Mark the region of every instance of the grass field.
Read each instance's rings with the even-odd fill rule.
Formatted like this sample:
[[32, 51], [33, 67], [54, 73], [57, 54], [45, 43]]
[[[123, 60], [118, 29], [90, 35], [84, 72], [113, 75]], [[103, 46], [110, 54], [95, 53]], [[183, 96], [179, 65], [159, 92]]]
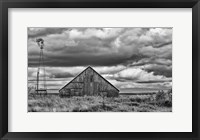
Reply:
[[[103, 98], [100, 96], [88, 96], [80, 97], [76, 96], [68, 98], [60, 98], [59, 96], [55, 95], [42, 95], [44, 96], [36, 95], [31, 95], [31, 93], [28, 97], [28, 111], [31, 112], [171, 112], [172, 110], [172, 106], [171, 99], [166, 98], [166, 96], [161, 96], [161, 94], [157, 93], [158, 94], [150, 95], [120, 95], [119, 97], [107, 98], [108, 97]], [[165, 94], [162, 93], [162, 95], [167, 95]]]

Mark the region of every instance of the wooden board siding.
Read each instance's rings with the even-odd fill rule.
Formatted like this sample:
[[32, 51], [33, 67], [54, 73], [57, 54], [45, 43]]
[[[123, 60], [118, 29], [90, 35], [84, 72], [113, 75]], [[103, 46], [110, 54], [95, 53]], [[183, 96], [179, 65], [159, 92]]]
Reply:
[[73, 96], [81, 96], [86, 95], [91, 96], [96, 95], [96, 96], [101, 94], [102, 92], [107, 94], [107, 96], [118, 96], [119, 94], [119, 90], [110, 83], [99, 74], [93, 69], [90, 67], [88, 67], [81, 73], [70, 82], [61, 89], [59, 90], [59, 94]]

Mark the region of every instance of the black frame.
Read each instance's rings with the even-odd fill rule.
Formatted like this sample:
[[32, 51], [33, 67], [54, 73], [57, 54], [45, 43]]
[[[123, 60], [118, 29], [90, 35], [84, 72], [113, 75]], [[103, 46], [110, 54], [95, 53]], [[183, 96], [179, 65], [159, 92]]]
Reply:
[[[200, 4], [199, 0], [56, 0], [0, 0], [0, 65], [0, 138], [3, 140], [14, 139], [18, 140], [25, 139], [49, 139], [47, 138], [56, 139], [120, 139], [162, 139], [199, 140], [200, 138], [200, 99], [199, 92], [200, 86], [198, 86], [200, 77], [200, 64], [199, 66], [200, 59], [198, 56], [200, 53], [199, 45], [200, 41], [198, 39], [200, 36]], [[8, 132], [8, 8], [192, 8], [192, 62], [192, 88], [193, 92], [192, 99], [192, 132], [152, 132], [142, 132], [144, 133], [132, 132], [134, 133], [126, 132], [119, 133], [113, 132], [109, 133], [105, 132], [89, 132], [85, 133], [75, 132], [40, 132], [42, 133], [36, 132], [27, 133], [25, 132]]]

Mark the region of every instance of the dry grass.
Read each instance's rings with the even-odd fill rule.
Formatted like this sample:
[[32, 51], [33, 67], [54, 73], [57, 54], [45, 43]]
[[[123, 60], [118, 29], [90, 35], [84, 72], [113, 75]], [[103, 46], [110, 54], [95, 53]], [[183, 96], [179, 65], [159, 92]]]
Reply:
[[99, 96], [88, 96], [80, 97], [60, 98], [59, 96], [53, 95], [39, 96], [41, 95], [29, 95], [28, 104], [28, 111], [31, 112], [171, 112], [172, 110], [171, 104], [169, 100], [164, 100], [162, 97], [162, 100], [157, 99], [158, 94], [156, 95], [120, 95], [119, 97], [107, 98], [103, 98]]

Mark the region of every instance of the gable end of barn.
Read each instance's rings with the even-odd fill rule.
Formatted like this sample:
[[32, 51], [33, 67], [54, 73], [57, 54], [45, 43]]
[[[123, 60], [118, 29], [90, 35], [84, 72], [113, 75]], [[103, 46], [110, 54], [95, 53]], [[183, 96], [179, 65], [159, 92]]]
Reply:
[[107, 96], [118, 96], [119, 94], [119, 90], [113, 85], [103, 77], [90, 66], [83, 71], [79, 74], [67, 84], [60, 89], [59, 92], [60, 95], [73, 96], [78, 96], [89, 95], [91, 96], [96, 95], [100, 95], [104, 94]]

